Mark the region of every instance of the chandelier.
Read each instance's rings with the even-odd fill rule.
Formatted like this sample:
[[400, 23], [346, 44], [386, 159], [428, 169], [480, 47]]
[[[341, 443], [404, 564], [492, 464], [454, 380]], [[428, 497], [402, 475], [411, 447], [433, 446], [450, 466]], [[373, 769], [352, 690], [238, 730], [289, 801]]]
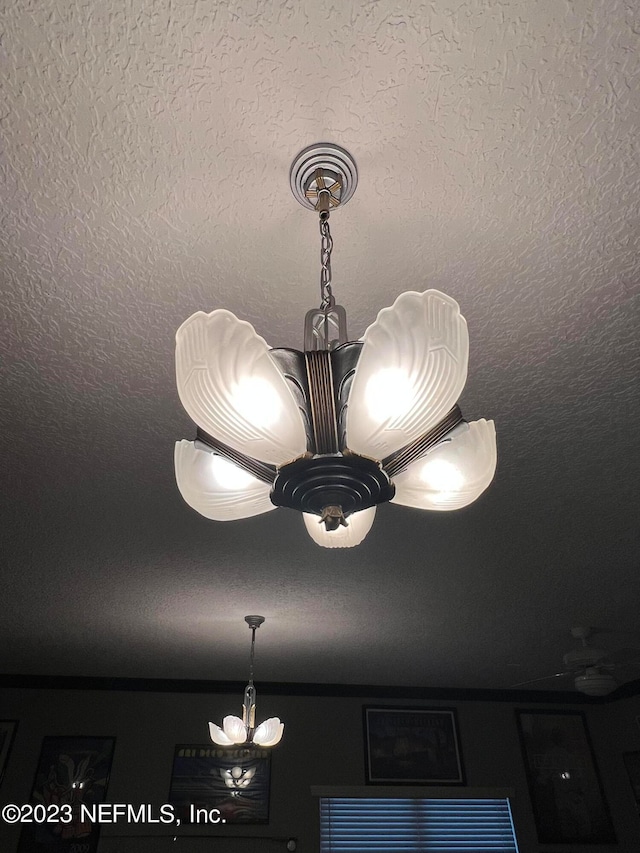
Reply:
[[383, 309], [359, 341], [348, 341], [345, 309], [336, 303], [332, 292], [330, 212], [347, 204], [357, 185], [357, 168], [350, 154], [338, 146], [328, 143], [307, 147], [293, 160], [289, 183], [297, 201], [318, 213], [321, 239], [320, 307], [306, 313], [303, 350], [271, 349], [249, 324], [225, 309], [194, 313], [176, 333], [176, 375], [180, 400], [197, 427], [196, 440], [175, 443], [176, 482], [185, 501], [203, 516], [216, 521], [243, 519], [284, 506], [301, 512], [307, 531], [316, 543], [325, 547], [352, 547], [362, 542], [373, 524], [377, 505], [388, 501], [424, 510], [447, 511], [462, 508], [477, 499], [493, 479], [496, 465], [496, 440], [493, 420], [464, 421], [457, 402], [466, 381], [469, 343], [466, 323], [455, 300], [436, 290], [402, 293], [391, 307]]
[[[212, 741], [221, 746], [231, 746], [235, 745], [246, 746], [254, 745], [262, 747], [272, 747], [279, 743], [283, 735], [284, 725], [278, 717], [272, 717], [261, 723], [256, 727], [255, 722], [256, 700], [256, 691], [253, 681], [255, 638], [256, 629], [265, 622], [265, 616], [252, 615], [244, 617], [252, 633], [251, 644], [249, 681], [245, 689], [243, 705], [242, 718], [231, 715], [226, 716], [221, 727], [209, 721], [209, 732]], [[234, 779], [232, 772], [225, 784], [229, 787], [243, 787], [241, 777]], [[253, 774], [244, 777], [247, 786]]]

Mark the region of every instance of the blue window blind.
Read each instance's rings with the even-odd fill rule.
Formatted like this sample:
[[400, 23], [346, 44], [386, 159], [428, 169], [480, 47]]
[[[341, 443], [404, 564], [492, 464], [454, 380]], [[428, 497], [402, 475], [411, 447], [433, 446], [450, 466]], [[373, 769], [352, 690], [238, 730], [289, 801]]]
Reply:
[[320, 797], [321, 853], [449, 853], [496, 853], [506, 851], [518, 852], [508, 799], [428, 799]]

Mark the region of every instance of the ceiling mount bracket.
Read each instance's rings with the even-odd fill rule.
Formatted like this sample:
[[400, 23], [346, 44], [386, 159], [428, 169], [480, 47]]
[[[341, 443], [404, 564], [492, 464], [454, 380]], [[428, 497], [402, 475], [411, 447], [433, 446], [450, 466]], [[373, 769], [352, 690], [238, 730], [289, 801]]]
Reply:
[[244, 617], [246, 622], [251, 629], [256, 629], [265, 622], [265, 617], [258, 615], [249, 615]]
[[357, 167], [353, 158], [346, 150], [332, 143], [317, 143], [302, 150], [293, 161], [290, 172], [290, 184], [293, 195], [304, 207], [316, 211], [322, 208], [318, 205], [325, 204], [327, 210], [332, 210], [347, 203], [354, 194], [358, 179]]

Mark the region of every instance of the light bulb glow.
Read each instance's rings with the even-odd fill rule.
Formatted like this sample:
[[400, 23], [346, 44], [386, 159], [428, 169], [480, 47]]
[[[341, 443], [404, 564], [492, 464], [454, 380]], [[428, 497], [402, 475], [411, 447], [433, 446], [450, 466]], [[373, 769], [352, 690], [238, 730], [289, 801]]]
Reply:
[[180, 493], [188, 505], [205, 517], [217, 521], [227, 521], [250, 517], [276, 509], [270, 499], [270, 485], [259, 480], [227, 459], [196, 447], [193, 442], [183, 440], [176, 443], [174, 456], [176, 480]]
[[212, 722], [209, 722], [209, 733], [212, 741], [218, 745], [223, 746], [230, 746], [234, 743], [219, 726]]
[[247, 739], [247, 728], [241, 719], [233, 715], [228, 715], [223, 720], [223, 731], [232, 742], [239, 745], [245, 743]]
[[396, 492], [392, 502], [421, 509], [444, 511], [459, 509], [475, 501], [491, 482], [495, 472], [497, 456], [494, 422], [482, 419], [468, 424], [468, 430], [454, 433], [450, 439], [444, 441], [431, 450], [424, 459], [419, 459], [393, 478]]
[[265, 380], [258, 377], [247, 377], [233, 389], [231, 398], [233, 407], [245, 420], [260, 429], [269, 429], [277, 425], [282, 408], [276, 389]]
[[255, 729], [252, 740], [257, 745], [265, 747], [269, 747], [277, 745], [280, 741], [283, 735], [284, 725], [278, 717], [272, 717], [263, 722]]
[[429, 488], [441, 492], [455, 492], [463, 487], [465, 480], [464, 475], [456, 465], [446, 460], [436, 458], [432, 460], [427, 459], [420, 474], [421, 478]]
[[367, 383], [365, 393], [366, 405], [370, 416], [377, 421], [384, 421], [402, 418], [410, 408], [413, 402], [414, 395], [412, 385], [404, 371], [398, 368], [383, 368], [371, 376]]
[[305, 427], [296, 402], [285, 377], [271, 356], [266, 341], [258, 335], [250, 324], [240, 320], [229, 311], [219, 309], [208, 314], [196, 311], [176, 332], [176, 379], [179, 396], [187, 412], [200, 428], [213, 437], [243, 453], [268, 463], [282, 464], [304, 453], [307, 448]]
[[221, 488], [233, 491], [240, 491], [250, 487], [258, 482], [253, 476], [225, 458], [214, 454], [208, 454], [210, 457], [210, 467], [213, 480], [209, 485], [218, 484]]
[[380, 460], [417, 438], [439, 422], [448, 413], [459, 397], [466, 379], [468, 354], [468, 335], [466, 323], [455, 300], [435, 290], [428, 290], [423, 293], [407, 292], [399, 296], [394, 305], [381, 311], [376, 320], [366, 331], [352, 383], [346, 415], [347, 445], [352, 452]]

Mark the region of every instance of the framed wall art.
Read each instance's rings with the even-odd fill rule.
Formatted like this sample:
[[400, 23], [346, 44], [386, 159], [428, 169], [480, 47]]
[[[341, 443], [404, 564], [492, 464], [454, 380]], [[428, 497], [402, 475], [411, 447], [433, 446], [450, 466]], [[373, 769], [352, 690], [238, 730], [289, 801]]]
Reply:
[[630, 751], [623, 753], [623, 760], [627, 771], [634, 796], [638, 813], [640, 815], [640, 751]]
[[175, 814], [183, 824], [196, 823], [196, 809], [217, 809], [222, 820], [229, 824], [267, 824], [269, 819], [270, 771], [271, 750], [257, 747], [217, 747], [211, 744], [204, 745], [180, 744], [175, 747], [173, 765], [168, 802], [174, 806]]
[[578, 712], [518, 710], [516, 716], [539, 841], [543, 843], [616, 843], [616, 838], [597, 770], [583, 714]]
[[0, 786], [3, 780], [5, 771], [8, 761], [13, 743], [18, 722], [14, 720], [4, 720], [0, 722]]
[[115, 742], [114, 737], [98, 737], [80, 736], [76, 737], [44, 737], [30, 801], [33, 806], [72, 805], [74, 817], [70, 823], [23, 823], [17, 853], [95, 853], [98, 843], [100, 826], [81, 815], [79, 806], [82, 802], [88, 806], [104, 802], [107, 790]]
[[455, 709], [428, 709], [417, 707], [395, 707], [365, 706], [363, 710], [365, 742], [365, 774], [367, 784], [453, 784], [464, 784], [464, 775], [460, 751]]

